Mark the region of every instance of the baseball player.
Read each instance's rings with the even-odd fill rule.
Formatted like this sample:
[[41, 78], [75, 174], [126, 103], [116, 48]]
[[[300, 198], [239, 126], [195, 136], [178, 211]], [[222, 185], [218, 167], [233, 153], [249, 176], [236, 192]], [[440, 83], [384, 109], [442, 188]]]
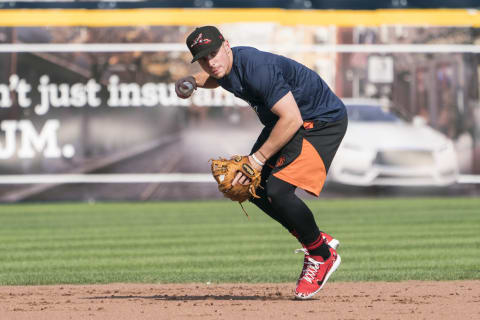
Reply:
[[[340, 264], [341, 259], [336, 250], [339, 242], [327, 234], [320, 231], [310, 209], [295, 193], [296, 188], [300, 188], [314, 195], [319, 196], [325, 181], [329, 167], [346, 131], [348, 121], [345, 107], [341, 100], [333, 93], [319, 75], [305, 66], [293, 60], [279, 55], [260, 51], [252, 47], [231, 47], [216, 27], [204, 26], [195, 29], [185, 41], [193, 57], [191, 63], [198, 62], [204, 72], [181, 78], [176, 83], [176, 93], [181, 98], [188, 98], [197, 87], [206, 88], [215, 88], [220, 86], [249, 103], [258, 116], [264, 127], [252, 149], [249, 158], [252, 167], [261, 171], [262, 181], [257, 193], [261, 198], [250, 198], [252, 202], [271, 217], [277, 221], [299, 240], [303, 247], [300, 251], [305, 253], [304, 264], [295, 292], [296, 299], [308, 299], [314, 296], [324, 285]], [[248, 178], [239, 171], [232, 183], [249, 184]]]

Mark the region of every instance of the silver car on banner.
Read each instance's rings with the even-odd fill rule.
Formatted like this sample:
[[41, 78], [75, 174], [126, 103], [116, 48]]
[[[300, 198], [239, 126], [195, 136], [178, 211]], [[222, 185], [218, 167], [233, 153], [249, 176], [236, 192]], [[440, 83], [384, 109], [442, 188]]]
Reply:
[[453, 142], [443, 134], [426, 125], [424, 121], [408, 122], [391, 112], [379, 102], [367, 100], [367, 101], [342, 99], [346, 103], [349, 119], [349, 127], [330, 169], [329, 174], [329, 181], [346, 185], [361, 186], [377, 186], [381, 185], [396, 186], [447, 186], [457, 182], [459, 171], [457, 157]]

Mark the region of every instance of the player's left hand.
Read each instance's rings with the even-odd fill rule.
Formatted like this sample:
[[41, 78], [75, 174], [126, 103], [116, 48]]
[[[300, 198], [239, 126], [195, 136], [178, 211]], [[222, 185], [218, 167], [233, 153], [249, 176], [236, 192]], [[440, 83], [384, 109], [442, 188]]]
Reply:
[[243, 185], [247, 185], [251, 183], [251, 180], [241, 172], [237, 172], [237, 173], [233, 181], [232, 182], [232, 186], [234, 186], [238, 183]]
[[255, 191], [257, 187], [259, 187], [261, 180], [261, 171], [255, 170], [247, 156], [234, 156], [230, 159], [220, 158], [216, 160], [212, 159], [211, 170], [221, 192], [228, 198], [234, 201], [242, 202], [247, 200], [252, 197], [259, 198]]
[[[235, 184], [239, 183], [243, 185], [247, 185], [251, 183], [251, 180], [245, 175], [240, 171], [239, 171], [232, 182], [232, 186], [237, 185]], [[263, 167], [253, 160], [252, 156], [250, 155], [248, 158], [251, 165], [254, 169], [260, 172], [262, 172], [261, 171]]]

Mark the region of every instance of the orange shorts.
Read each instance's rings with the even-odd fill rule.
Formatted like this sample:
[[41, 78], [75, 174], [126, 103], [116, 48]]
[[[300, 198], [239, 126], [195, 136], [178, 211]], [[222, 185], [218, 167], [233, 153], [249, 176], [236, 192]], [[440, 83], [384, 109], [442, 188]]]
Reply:
[[[325, 182], [328, 170], [338, 148], [346, 132], [348, 121], [347, 117], [342, 118], [344, 119], [334, 122], [312, 121], [306, 121], [291, 140], [273, 157], [268, 161], [262, 173], [262, 178], [267, 179], [270, 174], [282, 180], [300, 188], [314, 195], [319, 196]], [[269, 129], [263, 131], [252, 150], [253, 154], [265, 141], [270, 133]]]

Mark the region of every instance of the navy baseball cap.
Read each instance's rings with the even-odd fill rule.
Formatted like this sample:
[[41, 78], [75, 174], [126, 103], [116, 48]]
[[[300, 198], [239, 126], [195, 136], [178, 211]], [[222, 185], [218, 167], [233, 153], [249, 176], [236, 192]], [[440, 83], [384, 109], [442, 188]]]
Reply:
[[186, 44], [190, 51], [193, 57], [191, 63], [192, 63], [218, 49], [222, 45], [224, 38], [220, 32], [216, 27], [212, 26], [204, 26], [195, 29], [186, 39]]

